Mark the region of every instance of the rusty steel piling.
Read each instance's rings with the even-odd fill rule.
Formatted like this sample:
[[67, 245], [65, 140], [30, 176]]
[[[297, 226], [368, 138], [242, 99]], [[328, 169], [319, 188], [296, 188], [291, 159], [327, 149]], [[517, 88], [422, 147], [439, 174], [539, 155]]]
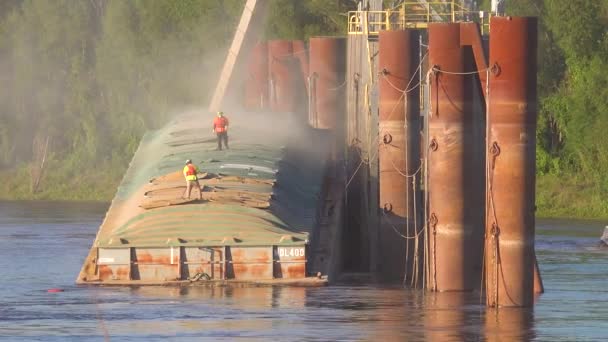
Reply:
[[247, 73], [248, 73], [245, 84], [245, 101], [244, 105], [247, 110], [253, 111], [266, 109], [268, 105], [269, 87], [268, 44], [263, 42], [258, 42], [253, 48], [251, 52], [247, 67]]
[[480, 272], [475, 270], [475, 241], [482, 241], [475, 236], [475, 212], [483, 209], [475, 207], [475, 189], [481, 189], [476, 187], [471, 152], [473, 151], [472, 114], [466, 111], [470, 106], [470, 92], [465, 91], [465, 87], [471, 85], [466, 80], [466, 66], [465, 54], [460, 41], [460, 25], [456, 23], [434, 23], [429, 25], [430, 108], [428, 133], [429, 137], [428, 156], [428, 237], [429, 261], [428, 288], [437, 291], [465, 291], [474, 290]]
[[307, 79], [309, 72], [309, 57], [308, 50], [304, 41], [302, 40], [293, 40], [292, 43], [293, 54], [294, 58], [298, 60], [299, 64], [300, 74], [303, 80]]
[[308, 106], [309, 100], [308, 91], [308, 87], [309, 59], [308, 50], [304, 41], [302, 40], [294, 40], [292, 42], [293, 56], [291, 74], [294, 84], [294, 94], [295, 108], [294, 110], [299, 118], [306, 123], [309, 111]]
[[310, 39], [310, 70], [309, 74], [310, 98], [309, 124], [313, 127], [323, 129], [334, 129], [337, 123], [342, 120], [344, 108], [344, 91], [346, 60], [346, 39], [338, 37], [314, 37]]
[[490, 66], [487, 153], [487, 177], [486, 263], [486, 282], [487, 304], [492, 307], [528, 307], [533, 305], [535, 264], [534, 247], [535, 221], [534, 217], [535, 197], [535, 137], [537, 113], [536, 71], [537, 19], [528, 17], [492, 17], [491, 22], [490, 50], [489, 67]]
[[268, 43], [268, 61], [269, 67], [270, 89], [269, 93], [270, 97], [270, 109], [274, 112], [294, 112], [296, 105], [296, 92], [295, 88], [296, 84], [294, 79], [293, 68], [293, 46], [292, 41], [286, 40], [270, 40]]
[[378, 145], [379, 175], [379, 204], [381, 213], [379, 241], [380, 245], [381, 272], [384, 278], [391, 280], [411, 280], [417, 272], [421, 271], [419, 254], [414, 249], [418, 244], [416, 239], [422, 235], [418, 233], [416, 210], [420, 210], [420, 205], [416, 205], [419, 197], [415, 194], [419, 191], [420, 150], [419, 146], [420, 130], [419, 98], [417, 68], [419, 64], [419, 53], [418, 32], [414, 30], [399, 30], [395, 31], [381, 31], [379, 35], [379, 128]]

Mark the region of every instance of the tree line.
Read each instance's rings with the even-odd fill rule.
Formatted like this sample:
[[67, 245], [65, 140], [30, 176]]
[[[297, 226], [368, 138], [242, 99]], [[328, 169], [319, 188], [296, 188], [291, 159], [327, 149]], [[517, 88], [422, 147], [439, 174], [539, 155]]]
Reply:
[[[32, 197], [109, 199], [125, 170], [145, 131], [160, 127], [176, 112], [203, 105], [207, 102], [244, 6], [245, 0], [2, 0], [0, 4], [0, 76], [4, 86], [0, 94], [0, 173], [2, 197]], [[355, 1], [293, 0], [277, 0], [272, 2], [265, 35], [269, 38], [302, 38], [312, 35], [337, 33], [344, 29], [339, 13]], [[41, 176], [41, 169], [44, 173], [44, 192], [35, 195]]]
[[[246, 0], [2, 0], [0, 4], [0, 79], [3, 84], [0, 99], [0, 197], [74, 198], [107, 199], [111, 197], [144, 132], [161, 126], [176, 112], [206, 104]], [[537, 135], [537, 203], [541, 214], [557, 215], [608, 216], [608, 145], [602, 143], [608, 129], [608, 1], [568, 0], [507, 0], [507, 14], [539, 16], [538, 72], [539, 116]], [[357, 7], [356, 0], [272, 0], [264, 38], [305, 39], [309, 36], [343, 34], [346, 28], [346, 12]], [[44, 164], [44, 191], [34, 195], [40, 175], [40, 164]], [[490, 0], [481, 0], [480, 7], [489, 11]], [[387, 5], [396, 6], [401, 1], [384, 1]]]
[[608, 133], [608, 49], [608, 1], [567, 0], [508, 0], [507, 13], [514, 15], [539, 16], [538, 63], [538, 83], [539, 105], [537, 139], [537, 206], [541, 214], [548, 215], [595, 217], [608, 217], [608, 146], [603, 139]]

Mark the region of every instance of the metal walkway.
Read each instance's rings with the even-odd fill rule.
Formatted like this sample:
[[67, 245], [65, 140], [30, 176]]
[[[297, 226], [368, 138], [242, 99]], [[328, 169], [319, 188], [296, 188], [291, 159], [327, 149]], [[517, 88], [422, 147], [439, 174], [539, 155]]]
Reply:
[[455, 0], [450, 1], [438, 1], [430, 2], [426, 1], [412, 2], [405, 2], [396, 8], [378, 11], [350, 11], [348, 14], [348, 35], [366, 35], [372, 38], [377, 37], [380, 31], [387, 30], [396, 30], [409, 28], [414, 29], [427, 29], [429, 23], [438, 22], [478, 22], [483, 32], [489, 31], [489, 13], [481, 11], [472, 11], [459, 5]]

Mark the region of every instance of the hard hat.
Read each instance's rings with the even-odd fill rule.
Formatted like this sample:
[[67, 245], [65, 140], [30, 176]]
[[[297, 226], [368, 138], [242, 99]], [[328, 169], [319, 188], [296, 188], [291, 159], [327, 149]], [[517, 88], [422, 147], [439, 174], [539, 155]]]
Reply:
[[217, 114], [219, 116], [223, 116], [224, 113], [222, 111], [218, 111]]
[[188, 164], [192, 163], [191, 159], [187, 159], [186, 162], [186, 164]]

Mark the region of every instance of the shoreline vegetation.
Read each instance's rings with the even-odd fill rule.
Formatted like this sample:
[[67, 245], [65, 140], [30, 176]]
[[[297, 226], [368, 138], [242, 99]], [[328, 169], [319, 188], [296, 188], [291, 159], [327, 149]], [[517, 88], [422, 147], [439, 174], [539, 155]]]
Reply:
[[[199, 108], [208, 101], [206, 94], [210, 94], [245, 2], [241, 0], [96, 0], [75, 2], [71, 0], [2, 0], [0, 6], [0, 79], [11, 86], [0, 92], [0, 199], [110, 201], [144, 132], [160, 128], [176, 113], [189, 108]], [[538, 55], [537, 200], [537, 217], [608, 218], [608, 144], [603, 144], [608, 128], [608, 43], [608, 1], [569, 0], [509, 0], [506, 11], [512, 16], [539, 16]], [[271, 5], [263, 38], [306, 39], [312, 36], [345, 34], [345, 12], [356, 8], [358, 1], [274, 0]], [[489, 10], [491, 0], [482, 0], [480, 9]]]

